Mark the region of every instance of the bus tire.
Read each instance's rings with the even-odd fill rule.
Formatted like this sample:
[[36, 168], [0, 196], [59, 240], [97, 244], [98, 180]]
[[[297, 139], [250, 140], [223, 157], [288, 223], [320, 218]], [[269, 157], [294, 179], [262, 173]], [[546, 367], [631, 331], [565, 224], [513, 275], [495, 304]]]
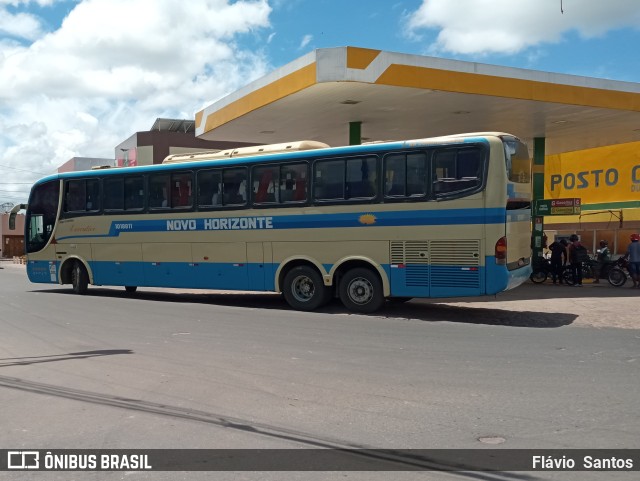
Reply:
[[81, 295], [85, 295], [88, 289], [88, 284], [89, 280], [87, 271], [83, 264], [79, 261], [75, 261], [71, 273], [73, 292], [77, 294]]
[[355, 268], [346, 272], [340, 281], [339, 292], [341, 300], [347, 309], [355, 312], [368, 313], [374, 312], [382, 306], [385, 300], [383, 293], [382, 283], [378, 275], [368, 268]]
[[283, 294], [288, 304], [293, 308], [297, 310], [308, 311], [312, 311], [326, 304], [331, 299], [331, 290], [324, 283], [322, 277], [318, 271], [312, 267], [303, 265], [292, 268], [284, 277], [283, 285]]
[[128, 293], [135, 293], [137, 289], [137, 286], [125, 286], [125, 291]]

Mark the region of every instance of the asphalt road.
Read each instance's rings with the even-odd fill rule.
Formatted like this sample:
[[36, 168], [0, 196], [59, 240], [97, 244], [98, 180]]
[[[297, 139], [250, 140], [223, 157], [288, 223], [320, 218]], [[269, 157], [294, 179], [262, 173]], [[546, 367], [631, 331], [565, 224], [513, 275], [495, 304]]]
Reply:
[[[0, 449], [299, 448], [333, 447], [342, 448], [433, 449], [456, 448], [615, 449], [640, 448], [640, 319], [640, 293], [624, 288], [595, 287], [577, 288], [527, 285], [488, 301], [417, 302], [387, 307], [376, 315], [349, 315], [337, 302], [317, 313], [292, 312], [278, 295], [268, 294], [181, 293], [147, 289], [130, 296], [121, 289], [91, 288], [87, 296], [73, 295], [69, 287], [29, 284], [21, 266], [3, 264], [0, 276]], [[167, 479], [472, 479], [495, 480], [576, 479], [638, 479], [635, 473], [470, 473], [213, 473], [153, 472], [68, 473], [13, 473], [6, 479]]]

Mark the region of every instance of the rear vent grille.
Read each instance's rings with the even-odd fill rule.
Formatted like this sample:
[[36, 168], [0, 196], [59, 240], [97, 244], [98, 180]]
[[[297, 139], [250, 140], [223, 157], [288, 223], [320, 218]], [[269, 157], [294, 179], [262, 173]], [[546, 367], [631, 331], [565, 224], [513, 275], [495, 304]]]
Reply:
[[430, 242], [431, 265], [456, 266], [479, 266], [480, 262], [480, 240], [439, 240]]
[[405, 263], [404, 258], [404, 242], [392, 241], [390, 248], [390, 252], [391, 264], [396, 265], [403, 264]]
[[457, 240], [405, 241], [391, 241], [390, 246], [390, 254], [391, 264], [404, 267], [406, 287], [418, 287], [425, 286], [453, 288], [478, 288], [480, 284], [480, 240]]
[[429, 247], [427, 241], [395, 241], [391, 243], [391, 264], [408, 264], [429, 265]]
[[414, 287], [429, 286], [429, 266], [412, 266], [410, 265], [406, 267], [406, 286]]

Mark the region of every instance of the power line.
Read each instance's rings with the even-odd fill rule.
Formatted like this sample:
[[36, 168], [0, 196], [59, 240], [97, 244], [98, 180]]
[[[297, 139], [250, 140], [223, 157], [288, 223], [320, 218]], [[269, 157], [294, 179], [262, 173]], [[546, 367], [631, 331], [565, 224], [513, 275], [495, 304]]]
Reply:
[[28, 172], [33, 173], [40, 175], [48, 175], [50, 174], [40, 172], [23, 169], [22, 169], [15, 167], [2, 164], [0, 164], [0, 167], [2, 167], [16, 170], [24, 172]]

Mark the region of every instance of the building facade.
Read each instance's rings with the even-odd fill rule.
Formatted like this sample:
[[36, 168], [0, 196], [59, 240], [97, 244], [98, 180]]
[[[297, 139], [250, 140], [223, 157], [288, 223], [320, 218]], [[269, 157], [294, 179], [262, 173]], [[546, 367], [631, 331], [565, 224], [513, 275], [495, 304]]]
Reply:
[[16, 221], [15, 230], [9, 230], [9, 213], [4, 213], [0, 215], [0, 250], [0, 257], [7, 258], [11, 258], [15, 256], [21, 256], [25, 254], [24, 238], [25, 220], [25, 216], [20, 214], [16, 215]]

